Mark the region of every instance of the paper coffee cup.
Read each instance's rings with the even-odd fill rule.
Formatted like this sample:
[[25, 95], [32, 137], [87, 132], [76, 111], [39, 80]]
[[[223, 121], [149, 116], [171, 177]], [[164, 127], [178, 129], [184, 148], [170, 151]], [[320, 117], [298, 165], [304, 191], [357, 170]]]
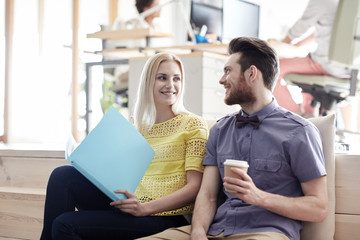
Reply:
[[[236, 174], [231, 171], [231, 167], [236, 167], [240, 168], [244, 171], [247, 172], [249, 166], [247, 161], [236, 160], [228, 159], [224, 162], [224, 173], [225, 177], [228, 177], [239, 178], [239, 175]], [[226, 191], [231, 192], [226, 189], [225, 189]]]

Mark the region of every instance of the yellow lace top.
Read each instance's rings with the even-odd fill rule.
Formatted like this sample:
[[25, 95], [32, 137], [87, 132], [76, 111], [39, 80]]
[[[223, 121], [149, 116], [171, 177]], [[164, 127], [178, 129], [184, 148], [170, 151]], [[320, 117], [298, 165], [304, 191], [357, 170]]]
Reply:
[[[208, 130], [206, 122], [202, 118], [192, 114], [181, 114], [165, 122], [153, 125], [152, 129], [144, 136], [155, 151], [155, 155], [146, 172], [135, 192], [135, 194], [141, 203], [157, 199], [170, 194], [180, 189], [186, 185], [186, 171], [193, 170], [203, 172], [202, 160], [206, 152], [205, 147], [208, 136]], [[153, 214], [159, 216], [183, 215], [191, 213], [193, 209], [193, 204], [181, 208], [169, 211]]]

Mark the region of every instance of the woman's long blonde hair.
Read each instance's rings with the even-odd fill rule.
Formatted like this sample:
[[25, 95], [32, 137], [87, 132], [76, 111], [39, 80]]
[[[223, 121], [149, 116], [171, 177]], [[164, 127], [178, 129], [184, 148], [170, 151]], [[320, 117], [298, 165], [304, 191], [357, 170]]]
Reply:
[[140, 82], [134, 109], [134, 114], [133, 118], [135, 127], [142, 133], [144, 133], [151, 129], [155, 122], [156, 115], [156, 111], [153, 93], [153, 89], [156, 77], [157, 72], [161, 63], [167, 61], [175, 61], [179, 65], [181, 72], [181, 88], [178, 94], [177, 98], [175, 102], [172, 106], [172, 110], [175, 115], [186, 113], [190, 113], [185, 108], [183, 104], [184, 85], [185, 79], [185, 74], [183, 65], [181, 61], [176, 55], [169, 53], [162, 52], [154, 55], [148, 59], [144, 67], [140, 78]]

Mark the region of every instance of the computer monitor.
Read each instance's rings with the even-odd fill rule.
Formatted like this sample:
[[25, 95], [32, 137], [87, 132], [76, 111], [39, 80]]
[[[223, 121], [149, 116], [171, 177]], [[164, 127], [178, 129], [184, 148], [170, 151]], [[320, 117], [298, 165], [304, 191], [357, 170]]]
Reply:
[[228, 43], [232, 39], [238, 37], [259, 37], [259, 26], [260, 6], [254, 3], [242, 0], [223, 0], [223, 8], [222, 31], [222, 43]]
[[222, 8], [209, 4], [199, 1], [195, 1], [193, 0], [191, 3], [191, 13], [190, 18], [192, 26], [194, 30], [199, 30], [204, 25], [208, 26], [207, 27], [207, 33], [210, 33], [215, 34], [220, 38], [222, 34]]
[[233, 38], [242, 36], [247, 37], [259, 37], [260, 7], [258, 4], [244, 0], [222, 0], [224, 1], [216, 0], [191, 0], [191, 23], [194, 30], [199, 29], [204, 25], [208, 26], [207, 33], [212, 33], [218, 35], [218, 40], [224, 43], [228, 43]]

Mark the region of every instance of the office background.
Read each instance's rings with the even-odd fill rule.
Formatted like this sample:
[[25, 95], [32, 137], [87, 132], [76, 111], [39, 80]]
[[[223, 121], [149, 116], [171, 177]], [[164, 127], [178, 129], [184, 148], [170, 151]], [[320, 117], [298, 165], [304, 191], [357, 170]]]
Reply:
[[[6, 62], [6, 54], [0, 54], [0, 136], [4, 135], [4, 130], [9, 129], [7, 140], [12, 143], [50, 144], [63, 146], [70, 133], [78, 134], [78, 140], [83, 139], [86, 126], [85, 117], [85, 92], [83, 91], [85, 79], [85, 62], [101, 61], [102, 56], [90, 53], [102, 49], [101, 40], [87, 38], [86, 35], [100, 30], [105, 27], [111, 27], [116, 18], [127, 19], [137, 16], [137, 12], [134, 6], [134, 0], [39, 0], [0, 0], [0, 19], [5, 23], [0, 25], [0, 53], [6, 53], [11, 43], [11, 70], [6, 76], [5, 67], [10, 64]], [[259, 32], [259, 37], [263, 39], [275, 38], [280, 39], [284, 36], [287, 30], [301, 15], [306, 5], [308, 0], [291, 1], [287, 0], [249, 0], [248, 2], [260, 5]], [[175, 37], [163, 40], [162, 44], [175, 45], [186, 43], [186, 28], [183, 16], [174, 3], [163, 7], [160, 19], [164, 31], [174, 33]], [[9, 104], [7, 109], [8, 123], [4, 122], [5, 100], [7, 95]], [[183, 0], [185, 8], [190, 16], [190, 0]], [[99, 67], [93, 70], [94, 76], [101, 76], [103, 70]], [[5, 93], [5, 79], [12, 79], [8, 83], [9, 92]], [[76, 98], [72, 92], [77, 85], [78, 90]], [[77, 36], [73, 36], [74, 26], [78, 28]], [[78, 49], [74, 56], [74, 44]], [[77, 23], [74, 25], [74, 18], [77, 18]], [[219, 2], [208, 0], [208, 2]]]
[[[110, 28], [117, 17], [125, 20], [137, 15], [133, 0], [0, 0], [0, 35], [0, 239], [39, 239], [42, 227], [44, 203], [48, 178], [55, 167], [68, 164], [64, 158], [65, 143], [71, 133], [80, 141], [85, 137], [86, 127], [86, 100], [85, 85], [86, 77], [85, 66], [91, 62], [98, 62], [103, 60], [102, 54], [93, 54], [103, 48], [101, 39], [87, 38], [87, 34]], [[332, 206], [327, 223], [315, 229], [319, 236], [312, 239], [327, 238], [335, 233], [334, 240], [353, 239], [360, 239], [360, 179], [359, 138], [360, 134], [359, 97], [347, 101], [340, 107], [349, 112], [351, 130], [358, 133], [350, 133], [355, 140], [347, 138], [354, 146], [355, 154], [334, 150], [333, 117], [317, 119], [319, 128], [324, 139], [324, 148], [330, 160], [326, 164], [329, 169], [328, 173], [329, 197]], [[308, 0], [245, 0], [260, 6], [259, 37], [263, 39], [273, 38], [281, 39], [289, 28], [303, 12]], [[216, 63], [222, 73], [222, 64], [228, 57], [224, 55], [205, 54], [207, 52], [195, 52], [185, 61], [187, 65], [202, 70], [207, 67], [204, 71], [191, 72], [186, 75], [201, 81], [212, 79], [210, 87], [223, 88], [217, 82], [217, 76], [211, 69]], [[186, 42], [184, 17], [175, 5], [169, 4], [162, 9], [161, 20], [165, 31], [173, 32], [176, 37], [169, 39], [161, 39], [161, 44], [178, 45]], [[105, 80], [109, 77], [108, 72], [100, 65], [92, 67], [93, 89], [101, 95]], [[140, 63], [129, 71], [138, 75], [142, 68]], [[190, 0], [178, 0], [185, 4], [186, 10], [190, 13]], [[222, 0], [200, 0], [209, 3], [218, 3]], [[283, 48], [282, 55], [294, 53]], [[205, 106], [214, 111], [214, 106], [206, 102]], [[191, 58], [196, 59], [198, 64], [192, 64]], [[101, 118], [102, 108], [96, 110]], [[202, 88], [199, 92], [205, 93], [208, 89]], [[217, 98], [213, 95], [209, 95], [212, 101]], [[11, 145], [1, 143], [6, 139]], [[146, 58], [134, 62], [141, 63]], [[360, 0], [346, 0], [355, 2]], [[126, 108], [119, 109], [126, 112]], [[331, 157], [335, 152], [335, 159]], [[236, 0], [223, 0], [230, 2]]]

